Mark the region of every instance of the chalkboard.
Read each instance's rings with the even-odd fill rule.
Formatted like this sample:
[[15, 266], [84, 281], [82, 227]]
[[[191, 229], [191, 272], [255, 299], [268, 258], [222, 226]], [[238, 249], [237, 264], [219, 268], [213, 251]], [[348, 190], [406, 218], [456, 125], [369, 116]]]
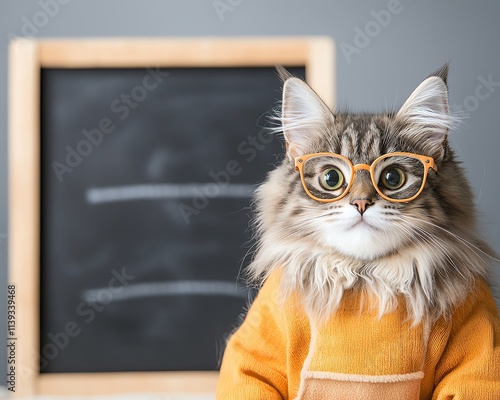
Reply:
[[[40, 81], [41, 149], [40, 369], [42, 373], [71, 372], [217, 370], [226, 335], [232, 330], [252, 295], [237, 279], [240, 271], [250, 260], [245, 256], [250, 247], [249, 212], [251, 195], [256, 186], [282, 157], [283, 143], [264, 129], [268, 122], [266, 116], [279, 100], [281, 84], [274, 68], [270, 67], [145, 68], [42, 68]], [[305, 67], [289, 68], [294, 75], [305, 76]]]

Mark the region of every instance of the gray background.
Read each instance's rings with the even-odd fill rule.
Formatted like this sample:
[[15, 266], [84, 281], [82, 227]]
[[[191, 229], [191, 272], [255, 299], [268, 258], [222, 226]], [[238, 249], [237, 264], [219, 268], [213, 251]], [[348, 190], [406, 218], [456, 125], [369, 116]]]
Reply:
[[[461, 128], [452, 133], [450, 140], [467, 169], [475, 194], [482, 230], [496, 251], [500, 253], [500, 218], [497, 208], [500, 185], [498, 116], [500, 108], [500, 87], [492, 87], [489, 98], [481, 100], [472, 98], [482, 77], [500, 83], [500, 4], [497, 0], [472, 2], [464, 0], [401, 0], [390, 21], [357, 52], [346, 58], [340, 46], [353, 45], [357, 29], [373, 28], [374, 13], [388, 8], [388, 4], [397, 0], [364, 2], [321, 0], [221, 0], [232, 8], [219, 17], [212, 0], [163, 1], [159, 0], [66, 0], [57, 13], [38, 29], [34, 37], [72, 37], [133, 36], [142, 37], [284, 35], [329, 35], [337, 42], [337, 93], [339, 105], [347, 105], [354, 110], [382, 110], [401, 104], [419, 82], [446, 61], [451, 59], [450, 88], [450, 103], [455, 111], [458, 105], [467, 105], [470, 115]], [[9, 36], [23, 36], [24, 18], [31, 20], [42, 9], [42, 5], [55, 0], [2, 0], [0, 6], [0, 309], [0, 359], [5, 359], [6, 305], [8, 224], [7, 213], [7, 51]], [[0, 384], [5, 382], [6, 364], [0, 362]], [[500, 274], [495, 272], [495, 281], [500, 285]]]

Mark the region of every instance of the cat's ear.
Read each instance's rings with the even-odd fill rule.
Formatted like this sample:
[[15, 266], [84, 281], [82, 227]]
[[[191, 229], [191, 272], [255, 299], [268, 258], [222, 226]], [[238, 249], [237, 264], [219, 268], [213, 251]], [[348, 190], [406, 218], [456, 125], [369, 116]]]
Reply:
[[419, 143], [423, 148], [427, 155], [434, 157], [436, 161], [443, 158], [447, 150], [447, 135], [454, 122], [449, 111], [448, 99], [447, 76], [448, 67], [446, 65], [422, 82], [414, 91], [406, 101], [396, 115], [396, 120], [401, 124], [402, 128], [400, 134], [409, 138], [413, 141]]
[[326, 135], [327, 131], [332, 129], [334, 117], [331, 111], [328, 107], [313, 90], [303, 81], [294, 77], [290, 77], [285, 82], [283, 88], [283, 97], [281, 119], [282, 127], [286, 142], [287, 148], [287, 155], [293, 161], [294, 158], [308, 153], [320, 139]]

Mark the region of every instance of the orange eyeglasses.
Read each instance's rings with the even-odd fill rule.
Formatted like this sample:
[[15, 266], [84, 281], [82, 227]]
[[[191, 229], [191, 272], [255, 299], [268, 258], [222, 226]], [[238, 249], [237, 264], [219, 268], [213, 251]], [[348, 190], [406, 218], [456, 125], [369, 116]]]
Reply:
[[355, 173], [362, 170], [369, 171], [373, 186], [381, 197], [392, 202], [410, 202], [420, 195], [425, 185], [430, 168], [437, 172], [437, 165], [432, 157], [412, 153], [400, 152], [388, 153], [377, 158], [371, 165], [363, 164], [353, 165], [349, 159], [339, 154], [325, 152], [305, 155], [295, 158], [295, 169], [299, 171], [303, 187], [307, 194], [314, 200], [325, 203], [337, 201], [346, 196], [353, 184]]

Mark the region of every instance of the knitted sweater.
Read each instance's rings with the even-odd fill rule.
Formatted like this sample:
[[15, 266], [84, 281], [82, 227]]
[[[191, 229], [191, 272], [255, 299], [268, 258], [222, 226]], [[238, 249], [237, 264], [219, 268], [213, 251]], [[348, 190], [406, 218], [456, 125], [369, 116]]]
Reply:
[[421, 324], [414, 326], [407, 320], [404, 299], [400, 298], [396, 310], [379, 318], [376, 310], [360, 311], [360, 297], [354, 293], [345, 293], [339, 311], [326, 322], [313, 325], [300, 304], [297, 294], [292, 295], [283, 305], [278, 296], [280, 273], [276, 270], [265, 282], [241, 326], [230, 338], [224, 354], [217, 391], [217, 400], [259, 400], [284, 399], [319, 400], [323, 399], [404, 400], [426, 399], [439, 400], [500, 400], [500, 323], [495, 303], [487, 285], [481, 280], [463, 304], [456, 308], [450, 318], [440, 320], [427, 329]]

